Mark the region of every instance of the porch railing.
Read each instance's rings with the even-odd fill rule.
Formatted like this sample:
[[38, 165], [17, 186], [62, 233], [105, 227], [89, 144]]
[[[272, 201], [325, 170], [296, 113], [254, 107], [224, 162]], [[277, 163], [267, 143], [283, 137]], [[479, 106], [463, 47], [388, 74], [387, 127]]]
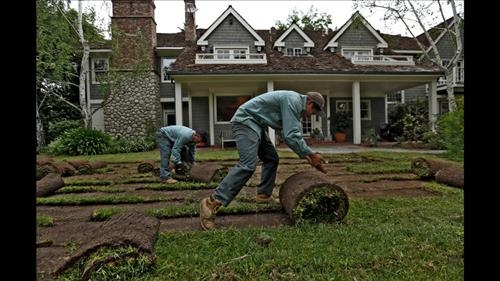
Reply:
[[[452, 72], [452, 81], [453, 86], [463, 86], [464, 82], [464, 67], [455, 67]], [[438, 78], [437, 86], [446, 86], [446, 84], [447, 80], [445, 76]]]
[[368, 65], [415, 65], [414, 61], [412, 56], [396, 55], [355, 55], [351, 57], [351, 61], [353, 64]]
[[266, 54], [261, 53], [239, 54], [224, 54], [202, 53], [197, 53], [195, 63], [198, 64], [258, 64], [267, 63]]

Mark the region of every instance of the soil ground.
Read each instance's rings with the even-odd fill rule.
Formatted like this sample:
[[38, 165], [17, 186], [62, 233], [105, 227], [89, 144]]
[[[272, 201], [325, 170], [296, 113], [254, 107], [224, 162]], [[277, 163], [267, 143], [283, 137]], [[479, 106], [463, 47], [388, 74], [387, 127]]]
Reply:
[[[148, 183], [158, 183], [158, 178], [151, 174], [138, 174], [137, 169], [138, 162], [126, 164], [108, 164], [104, 173], [64, 177], [65, 184], [77, 179], [110, 180], [118, 182], [128, 179], [141, 179], [142, 183], [118, 184], [108, 187], [124, 189], [119, 195], [133, 195], [152, 198], [163, 197], [162, 201], [150, 203], [126, 204], [53, 206], [38, 204], [36, 208], [37, 216], [43, 215], [54, 218], [54, 225], [49, 227], [37, 227], [37, 261], [36, 265], [38, 274], [51, 272], [68, 258], [73, 250], [84, 241], [87, 236], [99, 228], [104, 222], [94, 222], [90, 220], [93, 210], [114, 207], [123, 211], [128, 210], [143, 212], [147, 210], [164, 208], [168, 206], [197, 202], [211, 193], [212, 189], [197, 190], [165, 191], [146, 189], [141, 188]], [[345, 190], [350, 198], [360, 198], [406, 196], [432, 196], [437, 195], [422, 188], [423, 184], [416, 175], [410, 173], [388, 174], [355, 174], [346, 170], [345, 163], [327, 164], [327, 177]], [[267, 227], [273, 227], [290, 224], [289, 218], [283, 210], [263, 213], [247, 214], [217, 215], [216, 228]], [[301, 171], [313, 170], [304, 160], [296, 159], [280, 159], [274, 194], [277, 199], [279, 192], [278, 187], [290, 176]], [[202, 231], [198, 216], [166, 219], [160, 219], [159, 232], [190, 231]], [[256, 172], [238, 195], [233, 202], [240, 200], [251, 201], [255, 194], [255, 190], [260, 178], [260, 165]], [[101, 192], [90, 192], [86, 193], [76, 193], [72, 196], [90, 197], [109, 194]], [[230, 168], [236, 163], [229, 161], [220, 163]], [[52, 198], [68, 196], [68, 194], [56, 194]]]

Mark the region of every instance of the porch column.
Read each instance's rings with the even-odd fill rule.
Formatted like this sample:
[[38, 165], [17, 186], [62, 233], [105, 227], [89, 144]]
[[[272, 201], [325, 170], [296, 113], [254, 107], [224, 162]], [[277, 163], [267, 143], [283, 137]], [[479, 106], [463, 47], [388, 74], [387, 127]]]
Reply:
[[429, 90], [428, 101], [429, 109], [428, 107], [429, 120], [430, 126], [432, 131], [435, 132], [436, 126], [436, 122], [438, 114], [438, 110], [437, 91], [437, 82], [433, 80], [430, 84]]
[[[276, 146], [276, 139], [275, 130], [270, 127], [268, 127], [268, 134], [270, 139], [274, 146]], [[267, 81], [267, 91], [269, 92], [274, 90], [274, 82], [272, 81]]]
[[210, 142], [210, 146], [212, 146], [215, 144], [214, 131], [214, 98], [213, 93], [210, 92], [209, 97], [209, 121], [209, 132]]
[[182, 102], [182, 83], [178, 82], [176, 82], [175, 85], [175, 103], [176, 121], [176, 125], [183, 125], [183, 121]]
[[353, 129], [353, 144], [361, 144], [361, 128], [360, 107], [360, 82], [358, 81], [354, 81], [352, 85], [352, 99]]

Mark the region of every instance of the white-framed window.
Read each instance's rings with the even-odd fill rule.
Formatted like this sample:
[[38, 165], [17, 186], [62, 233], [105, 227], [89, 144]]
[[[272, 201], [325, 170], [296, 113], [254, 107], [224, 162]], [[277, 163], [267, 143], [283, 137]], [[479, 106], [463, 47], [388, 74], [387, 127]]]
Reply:
[[99, 84], [104, 80], [109, 69], [109, 59], [107, 58], [92, 58], [91, 61], [92, 82], [94, 84]]
[[302, 49], [300, 48], [286, 48], [286, 55], [289, 56], [301, 56], [302, 54]]
[[310, 117], [302, 117], [301, 119], [302, 135], [305, 136], [310, 136], [310, 135], [312, 131], [312, 116]]
[[215, 96], [215, 117], [216, 123], [220, 124], [229, 123], [229, 122], [240, 105], [247, 101], [251, 98], [251, 95], [245, 95], [241, 94], [239, 95], [219, 95]]
[[400, 90], [402, 91], [398, 91], [387, 94], [387, 104], [400, 104], [404, 103], [404, 90]]
[[341, 50], [342, 56], [343, 56], [348, 59], [350, 59], [354, 56], [359, 56], [357, 60], [372, 60], [373, 53], [373, 49], [369, 48], [357, 48], [347, 47], [343, 47]]
[[214, 47], [215, 60], [216, 59], [224, 59], [228, 60], [247, 59], [249, 51], [248, 47]]
[[[360, 103], [360, 112], [361, 120], [371, 120], [371, 101], [369, 100], [361, 100]], [[350, 100], [336, 100], [335, 105], [336, 111], [340, 111], [345, 110], [351, 113], [352, 116], [352, 101]]]
[[168, 82], [172, 81], [168, 78], [167, 72], [169, 69], [171, 64], [175, 62], [176, 59], [175, 58], [171, 58], [163, 57], [161, 61], [161, 68], [162, 72], [161, 77], [162, 75], [161, 81], [164, 82]]

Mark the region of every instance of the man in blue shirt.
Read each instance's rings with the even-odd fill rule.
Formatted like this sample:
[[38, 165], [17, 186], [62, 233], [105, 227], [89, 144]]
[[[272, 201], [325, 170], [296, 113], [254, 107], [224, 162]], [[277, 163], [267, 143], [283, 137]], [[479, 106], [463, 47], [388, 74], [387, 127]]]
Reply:
[[160, 181], [169, 184], [175, 183], [178, 181], [170, 177], [169, 162], [171, 155], [177, 170], [182, 170], [183, 161], [194, 165], [195, 157], [196, 144], [202, 141], [202, 138], [199, 133], [192, 129], [181, 125], [173, 125], [160, 128], [156, 133], [156, 141], [160, 150]]
[[200, 207], [200, 222], [203, 229], [207, 230], [215, 228], [215, 216], [221, 205], [226, 206], [233, 200], [255, 171], [259, 158], [262, 162], [262, 170], [261, 181], [257, 188], [256, 202], [261, 203], [270, 202], [274, 200], [271, 196], [274, 187], [279, 159], [277, 152], [267, 133], [268, 127], [281, 131], [285, 142], [300, 158], [306, 159], [315, 168], [325, 173], [327, 173], [322, 164], [325, 162], [320, 153], [314, 153], [304, 140], [301, 131], [301, 117], [308, 118], [313, 114], [318, 114], [322, 113], [325, 102], [321, 94], [317, 92], [309, 92], [304, 95], [288, 90], [279, 90], [265, 93], [255, 97], [240, 106], [231, 119], [232, 132], [235, 140], [239, 155], [239, 162], [234, 166], [210, 196], [201, 200]]

